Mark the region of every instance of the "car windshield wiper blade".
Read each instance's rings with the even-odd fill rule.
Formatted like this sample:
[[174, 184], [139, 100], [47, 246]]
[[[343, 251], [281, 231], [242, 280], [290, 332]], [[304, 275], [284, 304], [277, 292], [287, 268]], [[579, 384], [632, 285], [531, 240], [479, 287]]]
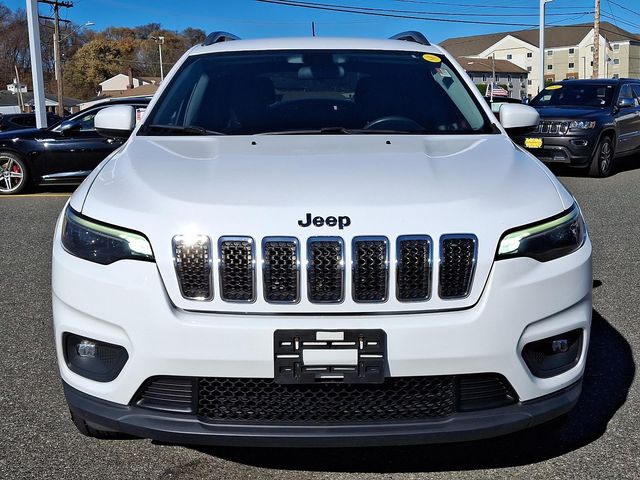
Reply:
[[288, 130], [265, 132], [260, 133], [257, 135], [297, 135], [342, 134], [350, 135], [355, 134], [420, 134], [424, 135], [427, 132], [403, 130], [392, 130], [370, 129], [354, 129], [342, 127], [324, 127], [326, 128], [301, 130]]
[[227, 135], [224, 133], [206, 129], [206, 128], [194, 125], [181, 126], [177, 125], [168, 125], [152, 124], [144, 127], [144, 134], [148, 133], [152, 131], [156, 133], [164, 133], [168, 135]]

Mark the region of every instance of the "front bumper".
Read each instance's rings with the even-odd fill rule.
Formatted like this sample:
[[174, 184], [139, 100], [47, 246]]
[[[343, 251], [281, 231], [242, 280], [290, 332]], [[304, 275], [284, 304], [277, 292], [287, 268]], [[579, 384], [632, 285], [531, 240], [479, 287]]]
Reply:
[[71, 410], [86, 419], [93, 428], [120, 432], [163, 442], [206, 445], [299, 447], [400, 445], [468, 441], [502, 435], [534, 426], [557, 417], [571, 410], [578, 401], [583, 382], [579, 381], [566, 388], [542, 398], [505, 407], [476, 412], [457, 413], [444, 418], [418, 422], [403, 422], [378, 424], [301, 426], [297, 425], [265, 425], [213, 424], [200, 422], [197, 418], [112, 403], [85, 394], [64, 383], [64, 392]]
[[[189, 312], [175, 308], [168, 299], [155, 264], [126, 260], [104, 267], [69, 255], [58, 242], [54, 242], [52, 287], [55, 338], [60, 369], [70, 406], [97, 426], [161, 440], [195, 443], [254, 444], [266, 443], [291, 444], [391, 443], [463, 440], [498, 435], [539, 423], [568, 411], [578, 398], [580, 381], [584, 371], [591, 319], [591, 245], [588, 238], [584, 246], [572, 254], [544, 264], [523, 257], [495, 262], [478, 304], [464, 310], [398, 314], [358, 315], [291, 315], [221, 314]], [[291, 427], [214, 425], [201, 423], [194, 417], [156, 412], [130, 404], [144, 381], [155, 376], [219, 377], [236, 378], [274, 378], [273, 338], [276, 329], [383, 329], [387, 335], [386, 377], [458, 375], [492, 372], [505, 376], [521, 402], [508, 407], [450, 415], [442, 419], [414, 422], [313, 427], [297, 425]], [[113, 381], [97, 382], [74, 373], [64, 361], [62, 341], [65, 331], [125, 347], [129, 358], [119, 375]], [[549, 378], [538, 378], [531, 374], [520, 353], [527, 343], [581, 328], [584, 334], [579, 361], [567, 371]]]
[[[592, 157], [597, 144], [598, 137], [595, 133], [590, 135], [586, 133], [579, 135], [549, 135], [532, 133], [528, 135], [514, 137], [514, 141], [542, 161], [546, 163], [565, 164], [572, 166], [581, 167], [588, 165]], [[542, 139], [542, 148], [527, 148], [525, 145], [526, 138], [538, 138]]]

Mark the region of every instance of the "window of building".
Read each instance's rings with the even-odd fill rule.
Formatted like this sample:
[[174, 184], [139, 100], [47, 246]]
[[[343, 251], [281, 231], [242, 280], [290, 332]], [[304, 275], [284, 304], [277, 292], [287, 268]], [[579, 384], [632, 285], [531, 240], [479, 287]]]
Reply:
[[569, 62], [568, 67], [569, 68], [571, 69], [575, 68], [575, 64], [573, 62]]
[[512, 81], [512, 77], [509, 73], [507, 76], [507, 82], [511, 82]]
[[482, 81], [485, 82], [487, 81], [487, 77], [486, 74], [483, 74], [482, 77]]
[[547, 52], [547, 56], [552, 56], [553, 54], [553, 50], [548, 50]]
[[575, 49], [573, 48], [569, 48], [569, 54], [573, 54], [575, 53]]
[[527, 58], [531, 58], [533, 57], [533, 53], [531, 52], [527, 52], [526, 56]]
[[528, 66], [527, 69], [528, 72], [532, 72], [532, 67], [530, 66]]
[[613, 62], [614, 65], [618, 65], [620, 64], [620, 60], [618, 59], [614, 59]]
[[590, 51], [593, 52], [594, 51], [594, 47], [592, 46], [591, 45]]
[[507, 60], [511, 60], [513, 58], [512, 54], [507, 54], [507, 57], [506, 55]]
[[591, 61], [590, 64], [590, 66], [593, 66], [593, 61]]
[[553, 65], [549, 64], [548, 66], [547, 64], [547, 70], [551, 70], [553, 69]]
[[620, 48], [620, 44], [613, 44], [613, 50], [619, 50]]
[[527, 80], [527, 85], [530, 85], [528, 86], [532, 85], [532, 80]]
[[615, 75], [614, 73], [612, 78], [617, 79], [619, 78], [619, 74], [616, 73]]

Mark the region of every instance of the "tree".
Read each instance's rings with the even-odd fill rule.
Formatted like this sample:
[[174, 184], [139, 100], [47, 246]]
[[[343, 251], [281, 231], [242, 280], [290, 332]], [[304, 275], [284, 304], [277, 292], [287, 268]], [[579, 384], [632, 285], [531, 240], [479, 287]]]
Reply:
[[66, 91], [69, 95], [79, 98], [92, 98], [97, 94], [99, 83], [117, 74], [122, 72], [124, 54], [123, 49], [118, 42], [99, 37], [92, 40], [77, 51], [65, 66], [65, 73]]

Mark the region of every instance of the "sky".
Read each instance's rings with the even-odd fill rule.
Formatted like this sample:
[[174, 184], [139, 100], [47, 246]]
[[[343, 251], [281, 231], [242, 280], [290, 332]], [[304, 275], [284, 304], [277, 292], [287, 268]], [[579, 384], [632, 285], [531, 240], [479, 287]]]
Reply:
[[[388, 10], [397, 10], [393, 15], [427, 17], [434, 20], [419, 20], [367, 15], [293, 7], [253, 0], [137, 0], [75, 0], [73, 8], [61, 10], [62, 16], [78, 24], [94, 21], [93, 29], [101, 30], [109, 26], [134, 26], [149, 23], [160, 23], [162, 27], [171, 30], [181, 30], [187, 27], [201, 28], [207, 32], [219, 30], [231, 32], [243, 38], [253, 38], [283, 36], [311, 36], [311, 21], [315, 22], [316, 34], [320, 36], [347, 36], [385, 38], [404, 30], [419, 30], [435, 43], [454, 37], [530, 28], [525, 25], [537, 25], [539, 0], [303, 0], [302, 3], [309, 3], [367, 8], [371, 13], [389, 13]], [[594, 0], [554, 0], [546, 6], [547, 26], [592, 22]], [[601, 0], [602, 19], [634, 33], [640, 33], [640, 0]], [[27, 0], [3, 0], [5, 5], [13, 9], [25, 7]], [[473, 22], [488, 22], [503, 23], [505, 25], [444, 22], [443, 19]], [[40, 10], [41, 15], [50, 15], [51, 7], [41, 3]]]

